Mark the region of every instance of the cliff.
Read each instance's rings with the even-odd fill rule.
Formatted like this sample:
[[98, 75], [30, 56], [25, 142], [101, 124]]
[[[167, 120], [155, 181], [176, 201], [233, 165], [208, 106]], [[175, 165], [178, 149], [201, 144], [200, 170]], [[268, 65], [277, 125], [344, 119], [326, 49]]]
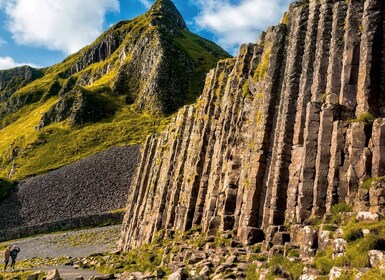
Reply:
[[[256, 44], [242, 45], [237, 58], [223, 60], [208, 74], [202, 95], [195, 104], [181, 109], [166, 131], [149, 137], [142, 149], [142, 158], [131, 188], [120, 245], [121, 250], [129, 250], [155, 240], [158, 232], [165, 230], [185, 231], [200, 226], [203, 232], [212, 235], [225, 231], [233, 231], [238, 239], [246, 245], [275, 240], [275, 245], [284, 245], [287, 236], [292, 243], [301, 244], [301, 256], [314, 255], [317, 248], [317, 232], [307, 227], [316, 219], [326, 219], [334, 205], [353, 205], [356, 211], [384, 212], [384, 185], [380, 182], [385, 173], [385, 159], [382, 154], [385, 149], [385, 55], [385, 6], [382, 0], [333, 0], [294, 1], [279, 24], [262, 33]], [[306, 240], [309, 236], [313, 236], [309, 245]]]

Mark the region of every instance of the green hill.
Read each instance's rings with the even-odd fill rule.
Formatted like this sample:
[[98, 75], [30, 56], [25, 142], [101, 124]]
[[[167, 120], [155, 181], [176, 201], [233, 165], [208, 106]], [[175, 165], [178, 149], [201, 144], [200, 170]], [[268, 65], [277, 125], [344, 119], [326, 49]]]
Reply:
[[203, 87], [205, 74], [216, 65], [217, 61], [230, 56], [215, 44], [190, 32], [180, 14], [172, 2], [168, 0], [158, 0], [147, 13], [132, 20], [119, 22], [104, 33], [91, 45], [70, 56], [61, 63], [44, 69], [36, 69], [25, 67], [0, 71], [0, 177], [18, 179], [46, 172], [103, 150], [111, 146], [142, 143], [149, 133], [161, 130], [169, 121], [169, 116], [182, 106], [194, 102]]

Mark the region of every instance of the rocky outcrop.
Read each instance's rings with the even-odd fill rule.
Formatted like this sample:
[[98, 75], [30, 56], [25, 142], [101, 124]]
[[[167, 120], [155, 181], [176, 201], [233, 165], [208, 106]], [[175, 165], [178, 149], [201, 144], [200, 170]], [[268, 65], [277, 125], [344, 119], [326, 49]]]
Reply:
[[63, 96], [48, 112], [44, 113], [37, 128], [40, 129], [52, 123], [58, 123], [68, 119], [70, 126], [77, 126], [89, 122], [96, 122], [114, 114], [116, 110], [116, 106], [115, 106], [109, 102], [108, 98], [90, 91], [88, 91], [80, 87], [70, 91]]
[[43, 71], [27, 66], [23, 66], [19, 67], [13, 69], [0, 71], [0, 103], [5, 102], [14, 93], [18, 90], [37, 79], [43, 77]]
[[364, 188], [366, 180], [385, 176], [385, 164], [382, 159], [384, 110], [383, 102], [385, 69], [382, 58], [385, 51], [384, 20], [385, 7], [382, 0], [350, 1], [332, 0], [293, 2], [282, 23], [262, 33], [257, 43], [242, 46], [236, 58], [221, 61], [208, 75], [203, 93], [195, 105], [183, 107], [166, 132], [149, 137], [142, 150], [142, 158], [132, 185], [119, 248], [126, 250], [151, 242], [158, 231], [165, 229], [185, 231], [198, 225], [209, 235], [232, 229], [243, 243], [252, 244], [264, 240], [282, 240], [282, 232], [290, 230], [293, 243], [296, 236], [308, 236], [308, 247], [302, 254], [311, 258], [318, 246], [317, 235], [303, 226], [315, 218], [321, 218], [328, 213], [333, 205], [343, 202], [358, 207], [363, 205], [369, 208], [356, 211], [382, 211], [383, 199], [377, 200], [373, 197], [382, 197], [382, 186]]

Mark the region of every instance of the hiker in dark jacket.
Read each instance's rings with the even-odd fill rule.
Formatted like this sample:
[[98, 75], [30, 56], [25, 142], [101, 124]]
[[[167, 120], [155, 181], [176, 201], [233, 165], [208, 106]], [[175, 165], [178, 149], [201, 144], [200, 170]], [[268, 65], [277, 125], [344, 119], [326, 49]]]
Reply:
[[12, 262], [11, 263], [11, 268], [12, 272], [14, 270], [17, 256], [20, 251], [20, 248], [18, 246], [14, 245], [15, 246], [12, 246], [10, 254]]

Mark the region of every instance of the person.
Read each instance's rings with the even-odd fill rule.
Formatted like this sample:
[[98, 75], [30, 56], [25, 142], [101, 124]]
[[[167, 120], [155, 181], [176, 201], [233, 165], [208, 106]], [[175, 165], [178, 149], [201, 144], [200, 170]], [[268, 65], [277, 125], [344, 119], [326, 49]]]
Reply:
[[11, 246], [8, 246], [4, 253], [4, 269], [3, 271], [5, 272], [7, 268], [9, 262], [11, 249]]
[[11, 264], [11, 271], [13, 271], [14, 270], [17, 256], [20, 251], [20, 248], [18, 246], [14, 245], [14, 247], [13, 245], [10, 251], [10, 256], [12, 261]]

